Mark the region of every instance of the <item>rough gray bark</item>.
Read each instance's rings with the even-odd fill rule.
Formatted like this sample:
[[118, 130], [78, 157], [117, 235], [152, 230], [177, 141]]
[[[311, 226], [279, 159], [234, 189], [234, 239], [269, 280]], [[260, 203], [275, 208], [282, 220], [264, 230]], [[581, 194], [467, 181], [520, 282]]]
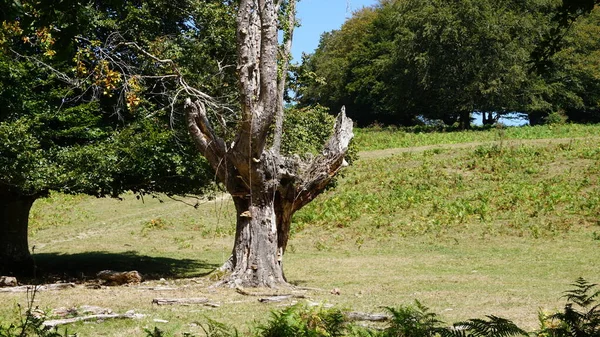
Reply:
[[0, 192], [0, 275], [27, 276], [27, 277], [34, 276], [34, 262], [30, 254], [28, 244], [28, 222], [29, 212], [33, 204], [37, 197], [33, 196], [22, 195], [5, 190]]
[[[283, 0], [241, 0], [237, 17], [238, 68], [241, 111], [242, 116], [234, 142], [228, 146], [215, 132], [208, 118], [205, 105], [198, 101], [186, 100], [185, 107], [189, 131], [199, 151], [207, 158], [218, 178], [233, 198], [237, 215], [236, 237], [231, 257], [223, 267], [231, 273], [225, 283], [231, 286], [272, 287], [287, 284], [283, 271], [283, 256], [287, 246], [292, 215], [322, 192], [335, 175], [345, 164], [344, 157], [352, 136], [352, 122], [343, 111], [338, 115], [332, 136], [325, 145], [321, 155], [306, 161], [281, 155], [277, 142], [267, 150], [267, 140], [278, 113], [282, 111], [284, 84], [278, 77], [278, 14]], [[282, 128], [276, 128], [273, 139], [281, 139]], [[295, 10], [288, 10], [288, 16], [294, 16]], [[295, 0], [286, 3], [293, 8]], [[287, 17], [288, 22], [294, 22], [292, 17]]]

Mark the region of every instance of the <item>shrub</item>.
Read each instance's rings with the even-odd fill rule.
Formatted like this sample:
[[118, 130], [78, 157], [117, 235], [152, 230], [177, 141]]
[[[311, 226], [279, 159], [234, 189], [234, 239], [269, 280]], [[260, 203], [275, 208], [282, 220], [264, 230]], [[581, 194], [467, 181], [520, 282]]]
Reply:
[[295, 305], [278, 312], [272, 312], [270, 320], [265, 323], [258, 326], [257, 331], [257, 336], [264, 337], [331, 337], [344, 336], [346, 331], [345, 317], [341, 311], [337, 309], [325, 309], [321, 307], [310, 308], [302, 305]]

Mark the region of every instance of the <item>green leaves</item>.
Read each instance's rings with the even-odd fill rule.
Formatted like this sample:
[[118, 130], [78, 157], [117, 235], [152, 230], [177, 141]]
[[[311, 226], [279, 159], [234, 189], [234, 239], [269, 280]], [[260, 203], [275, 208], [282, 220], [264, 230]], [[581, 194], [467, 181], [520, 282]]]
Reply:
[[279, 337], [283, 336], [296, 337], [332, 337], [345, 336], [345, 318], [342, 312], [336, 309], [327, 309], [320, 307], [316, 307], [310, 308], [306, 306], [299, 305], [295, 305], [280, 311], [273, 311], [268, 322], [258, 326], [256, 336], [267, 337]]
[[335, 111], [345, 104], [348, 109], [349, 115], [362, 126], [378, 123], [401, 125], [419, 124], [423, 117], [429, 120], [441, 120], [448, 126], [460, 120], [462, 128], [469, 126], [471, 112], [489, 112], [497, 116], [517, 111], [532, 114], [532, 123], [538, 122], [536, 116], [564, 110], [574, 121], [600, 121], [598, 110], [598, 51], [598, 10], [592, 11], [590, 15], [581, 17], [563, 40], [562, 52], [557, 52], [552, 61], [555, 67], [550, 67], [543, 77], [530, 73], [531, 52], [539, 42], [539, 37], [549, 30], [551, 12], [556, 9], [556, 5], [545, 1], [488, 1], [397, 0], [382, 2], [374, 8], [367, 8], [355, 13], [340, 29], [323, 34], [319, 48], [297, 68], [298, 99], [301, 105], [321, 104]]
[[[25, 3], [12, 11], [3, 11], [1, 19], [8, 23], [0, 28], [0, 40], [9, 48], [20, 53], [22, 58], [4, 48], [0, 53], [0, 138], [3, 142], [0, 146], [0, 186], [10, 186], [24, 193], [38, 193], [52, 189], [70, 193], [86, 193], [98, 196], [115, 196], [127, 190], [143, 193], [202, 193], [212, 185], [212, 175], [206, 162], [198, 155], [189, 139], [182, 115], [170, 112], [178, 111], [177, 84], [169, 81], [173, 70], [138, 52], [125, 48], [120, 42], [134, 42], [159, 57], [172, 59], [190, 84], [216, 97], [226, 97], [225, 102], [235, 100], [235, 67], [228, 66], [235, 63], [235, 5], [229, 1], [214, 2], [198, 0], [179, 1], [151, 0], [139, 2], [110, 0], [90, 2], [66, 0], [56, 3]], [[24, 44], [21, 38], [33, 34], [58, 53], [50, 59], [43, 56], [47, 49], [32, 39]], [[44, 58], [45, 66], [35, 60]], [[107, 40], [120, 43], [111, 45]]]

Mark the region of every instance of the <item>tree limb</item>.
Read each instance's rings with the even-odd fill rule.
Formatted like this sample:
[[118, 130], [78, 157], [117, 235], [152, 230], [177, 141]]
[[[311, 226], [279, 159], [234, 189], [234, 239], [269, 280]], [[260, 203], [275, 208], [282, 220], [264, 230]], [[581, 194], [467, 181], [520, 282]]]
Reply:
[[199, 101], [193, 102], [190, 98], [186, 98], [184, 105], [188, 125], [188, 129], [195, 144], [198, 149], [211, 165], [223, 183], [226, 182], [226, 174], [221, 164], [225, 157], [227, 150], [224, 140], [216, 135], [207, 117], [205, 105]]
[[284, 43], [282, 51], [280, 75], [278, 81], [278, 102], [276, 107], [275, 126], [272, 149], [274, 154], [279, 155], [280, 151], [283, 132], [284, 108], [284, 104], [283, 100], [286, 84], [288, 68], [291, 52], [294, 29], [296, 24], [295, 14], [296, 12], [296, 0], [290, 0], [288, 4], [287, 13], [287, 31], [284, 31]]
[[354, 135], [352, 131], [353, 127], [353, 121], [345, 115], [345, 107], [342, 107], [340, 114], [338, 114], [334, 128], [334, 132], [325, 145], [322, 153], [311, 161], [303, 171], [301, 176], [302, 184], [298, 186], [293, 206], [294, 210], [298, 210], [311, 201], [321, 193], [341, 168], [348, 165], [344, 158], [348, 149], [349, 144]]

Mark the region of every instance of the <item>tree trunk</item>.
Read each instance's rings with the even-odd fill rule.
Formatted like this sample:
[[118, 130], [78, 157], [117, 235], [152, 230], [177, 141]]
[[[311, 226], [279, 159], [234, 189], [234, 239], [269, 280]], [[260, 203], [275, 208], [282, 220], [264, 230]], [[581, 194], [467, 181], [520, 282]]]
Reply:
[[464, 111], [460, 113], [459, 121], [460, 125], [460, 127], [462, 130], [466, 130], [470, 129], [471, 125], [471, 113], [468, 111]]
[[230, 281], [234, 285], [254, 287], [274, 287], [278, 285], [286, 284], [282, 266], [283, 249], [280, 245], [279, 234], [274, 199], [272, 195], [255, 195], [250, 199], [238, 197], [234, 199], [237, 215], [237, 224], [235, 241], [232, 253], [232, 261]]
[[37, 196], [25, 196], [14, 193], [0, 193], [0, 275], [30, 276], [34, 276], [34, 263], [29, 251], [28, 242], [28, 219], [30, 210]]

